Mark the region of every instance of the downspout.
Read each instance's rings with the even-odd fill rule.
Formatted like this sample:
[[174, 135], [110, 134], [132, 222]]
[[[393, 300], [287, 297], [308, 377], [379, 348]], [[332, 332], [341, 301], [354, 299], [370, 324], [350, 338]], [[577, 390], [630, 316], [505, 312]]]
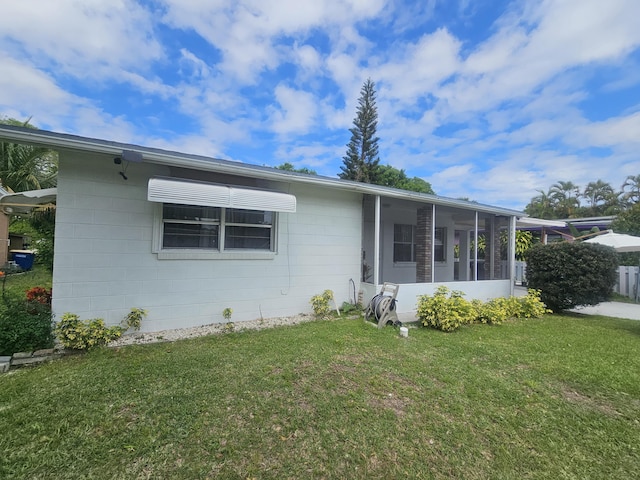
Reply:
[[376, 194], [375, 201], [375, 210], [374, 233], [374, 253], [373, 276], [373, 282], [377, 291], [379, 280], [380, 267], [379, 263], [380, 249], [380, 234], [381, 228], [380, 221], [381, 207], [381, 203], [380, 196]]

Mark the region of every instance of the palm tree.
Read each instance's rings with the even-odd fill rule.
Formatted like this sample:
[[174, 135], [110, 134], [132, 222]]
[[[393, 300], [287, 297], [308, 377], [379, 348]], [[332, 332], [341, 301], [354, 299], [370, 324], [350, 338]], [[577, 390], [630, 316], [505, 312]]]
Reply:
[[625, 180], [622, 186], [622, 199], [626, 204], [631, 205], [640, 202], [640, 174], [636, 175], [629, 175]]
[[600, 215], [604, 213], [603, 211], [606, 207], [608, 202], [615, 193], [611, 185], [603, 180], [599, 179], [597, 181], [588, 183], [584, 190], [582, 196], [589, 201], [591, 213], [593, 215]]
[[[54, 187], [57, 179], [57, 152], [41, 147], [3, 142], [0, 142], [0, 182], [2, 187], [11, 192], [16, 192]], [[0, 119], [0, 123], [4, 124], [32, 128], [36, 128], [27, 121], [23, 122], [13, 119]]]
[[554, 207], [554, 202], [550, 193], [546, 193], [542, 190], [537, 190], [539, 194], [531, 199], [530, 203], [524, 209], [525, 213], [533, 217], [548, 219], [556, 218]]
[[580, 205], [579, 198], [580, 194], [579, 187], [570, 181], [558, 181], [548, 190], [556, 205], [556, 212], [560, 217], [571, 218]]

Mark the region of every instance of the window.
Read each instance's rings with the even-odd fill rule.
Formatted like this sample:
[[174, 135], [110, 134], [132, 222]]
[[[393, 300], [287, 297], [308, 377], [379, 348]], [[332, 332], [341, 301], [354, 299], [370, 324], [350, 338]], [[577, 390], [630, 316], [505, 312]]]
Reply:
[[434, 261], [439, 262], [446, 262], [446, 247], [447, 243], [446, 238], [446, 228], [442, 227], [435, 227], [434, 250]]
[[195, 249], [225, 251], [230, 250], [251, 250], [274, 251], [274, 212], [236, 209], [217, 207], [184, 205], [176, 204], [163, 204], [162, 213], [162, 249]]
[[394, 224], [394, 239], [393, 262], [415, 262], [416, 260], [415, 254], [416, 236], [416, 227], [412, 225]]

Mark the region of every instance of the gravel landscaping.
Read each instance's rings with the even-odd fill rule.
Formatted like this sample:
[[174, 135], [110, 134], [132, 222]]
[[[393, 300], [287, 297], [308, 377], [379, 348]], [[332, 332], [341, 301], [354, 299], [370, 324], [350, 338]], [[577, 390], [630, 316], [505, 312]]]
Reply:
[[231, 331], [258, 330], [279, 326], [294, 325], [314, 320], [316, 316], [301, 314], [290, 317], [280, 317], [265, 319], [259, 319], [251, 321], [220, 323], [187, 328], [157, 331], [158, 332], [135, 332], [123, 335], [122, 337], [109, 344], [110, 347], [116, 347], [137, 344], [145, 344], [163, 342], [169, 342], [178, 340], [223, 333]]

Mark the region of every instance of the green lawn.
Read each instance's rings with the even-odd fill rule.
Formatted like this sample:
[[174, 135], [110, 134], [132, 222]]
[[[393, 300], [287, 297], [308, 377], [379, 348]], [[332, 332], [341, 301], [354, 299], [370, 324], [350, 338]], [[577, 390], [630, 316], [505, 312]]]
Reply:
[[10, 274], [0, 281], [0, 288], [2, 288], [1, 284], [4, 282], [4, 291], [9, 294], [14, 294], [17, 296], [23, 296], [27, 290], [35, 286], [39, 286], [47, 288], [51, 288], [52, 284], [52, 272], [43, 266], [35, 264], [32, 270], [31, 270], [20, 273]]
[[391, 327], [379, 330], [359, 320], [320, 321], [262, 331], [231, 333], [181, 342], [101, 350], [0, 377], [0, 478], [39, 479], [131, 478], [178, 479], [222, 478], [291, 479], [314, 478], [359, 479], [383, 478], [494, 479], [640, 479], [640, 322], [574, 315], [510, 322], [501, 326], [471, 326], [449, 334], [427, 329], [411, 329], [409, 339], [401, 339]]

